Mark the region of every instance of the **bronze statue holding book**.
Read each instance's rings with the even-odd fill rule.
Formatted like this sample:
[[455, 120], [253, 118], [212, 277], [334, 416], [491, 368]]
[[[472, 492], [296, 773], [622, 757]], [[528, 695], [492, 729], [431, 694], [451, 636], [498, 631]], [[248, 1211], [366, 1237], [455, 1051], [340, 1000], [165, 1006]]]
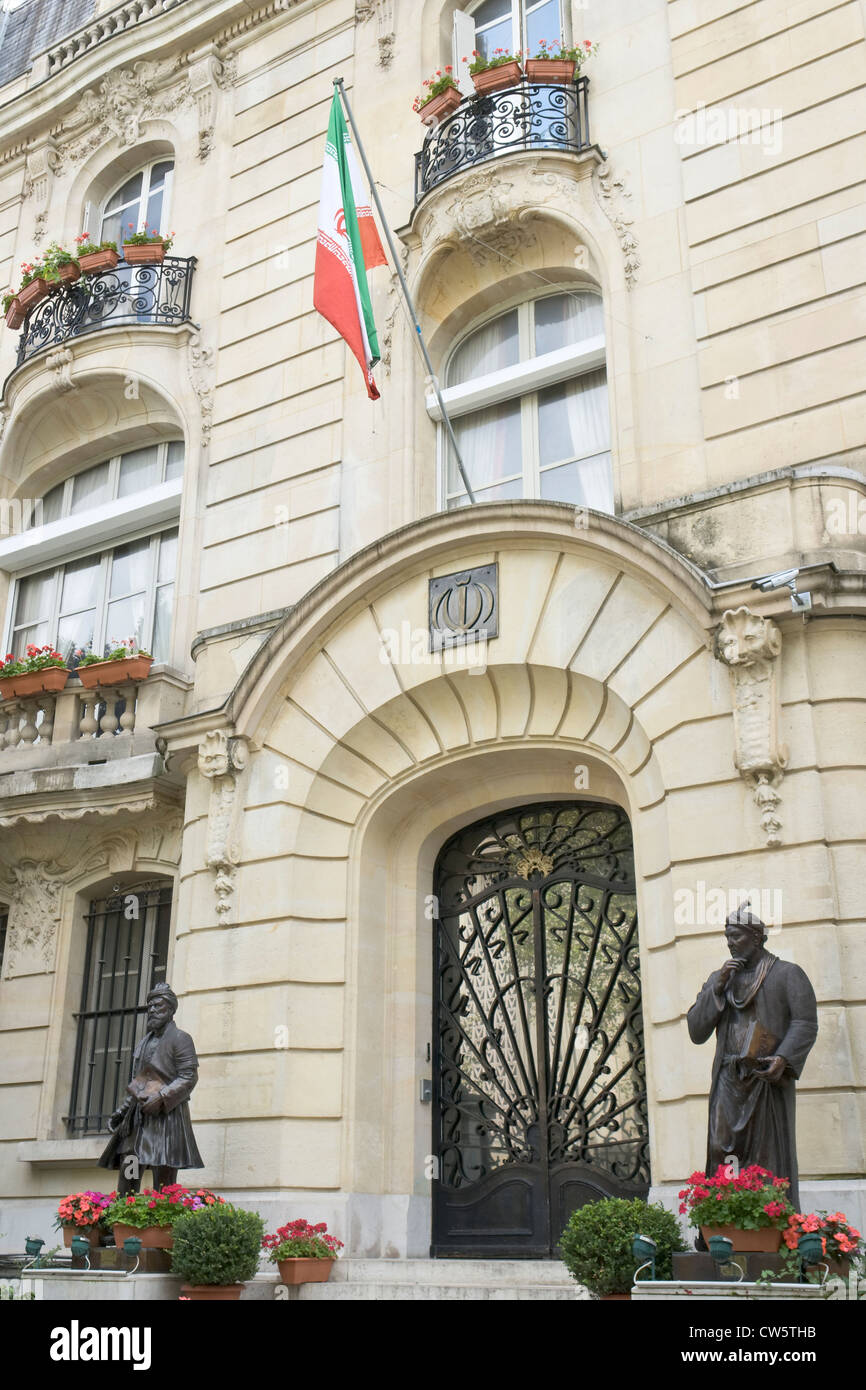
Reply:
[[790, 1199], [799, 1210], [798, 1176], [795, 1137], [795, 1082], [817, 1037], [817, 1011], [814, 991], [802, 968], [770, 954], [765, 948], [766, 929], [761, 920], [747, 911], [745, 904], [727, 918], [725, 933], [731, 958], [709, 977], [687, 1016], [690, 1038], [700, 1044], [717, 1034], [709, 1106], [707, 1173], [712, 1174], [734, 1154], [741, 1168], [756, 1164], [790, 1181]]
[[168, 984], [158, 984], [147, 994], [147, 1032], [134, 1051], [133, 1076], [127, 1087], [127, 1097], [109, 1119], [111, 1138], [99, 1161], [99, 1166], [119, 1169], [118, 1191], [121, 1195], [139, 1190], [143, 1169], [152, 1168], [155, 1189], [176, 1182], [178, 1169], [204, 1167], [194, 1136], [189, 1113], [188, 1098], [198, 1079], [198, 1062], [191, 1036], [177, 1028], [172, 1019], [179, 1002]]

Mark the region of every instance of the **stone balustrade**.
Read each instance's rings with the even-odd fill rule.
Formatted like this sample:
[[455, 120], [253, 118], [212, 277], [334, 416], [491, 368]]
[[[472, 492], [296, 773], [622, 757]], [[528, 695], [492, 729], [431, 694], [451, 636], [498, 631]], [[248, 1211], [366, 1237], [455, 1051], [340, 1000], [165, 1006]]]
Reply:
[[137, 730], [144, 734], [162, 718], [180, 712], [187, 684], [173, 673], [162, 672], [141, 683], [125, 682], [90, 690], [76, 683], [69, 685], [62, 691], [0, 701], [0, 772], [9, 772], [34, 761], [42, 765], [56, 753], [58, 762], [75, 760], [75, 745], [79, 746], [82, 757], [86, 757], [85, 749], [98, 740], [106, 756], [117, 757], [132, 749]]
[[128, 0], [127, 4], [122, 4], [103, 14], [95, 17], [87, 24], [47, 50], [47, 76], [55, 75], [84, 54], [111, 38], [182, 4], [185, 0]]

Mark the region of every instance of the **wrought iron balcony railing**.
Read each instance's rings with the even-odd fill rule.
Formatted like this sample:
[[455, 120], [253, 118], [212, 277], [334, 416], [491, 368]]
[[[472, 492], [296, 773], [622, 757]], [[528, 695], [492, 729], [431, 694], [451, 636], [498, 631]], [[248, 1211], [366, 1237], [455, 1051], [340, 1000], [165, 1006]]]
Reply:
[[54, 290], [30, 312], [21, 329], [16, 365], [20, 366], [41, 350], [63, 344], [74, 338], [105, 328], [137, 324], [175, 325], [189, 321], [192, 278], [197, 258], [166, 257], [161, 264], [129, 265], [122, 261], [115, 269], [83, 277], [77, 282]]
[[522, 80], [519, 84], [486, 96], [466, 98], [452, 114], [427, 133], [422, 150], [416, 154], [415, 203], [438, 184], [472, 166], [513, 151], [546, 149], [579, 152], [590, 147], [588, 108], [588, 78], [583, 77], [566, 85], [543, 84]]

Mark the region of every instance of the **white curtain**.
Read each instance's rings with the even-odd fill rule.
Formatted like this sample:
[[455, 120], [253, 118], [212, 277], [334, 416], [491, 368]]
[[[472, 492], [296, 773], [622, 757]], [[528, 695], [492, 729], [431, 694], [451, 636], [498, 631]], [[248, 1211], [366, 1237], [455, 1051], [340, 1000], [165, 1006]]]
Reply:
[[574, 453], [585, 456], [578, 466], [583, 505], [602, 511], [613, 512], [613, 488], [609, 449], [610, 445], [608, 397], [605, 372], [602, 368], [567, 384], [565, 400]]
[[539, 355], [604, 334], [604, 319], [602, 301], [598, 295], [590, 293], [571, 293], [546, 297], [535, 302], [535, 352]]
[[452, 356], [447, 375], [447, 385], [451, 387], [516, 364], [519, 360], [518, 310], [512, 310], [480, 328], [466, 339]]

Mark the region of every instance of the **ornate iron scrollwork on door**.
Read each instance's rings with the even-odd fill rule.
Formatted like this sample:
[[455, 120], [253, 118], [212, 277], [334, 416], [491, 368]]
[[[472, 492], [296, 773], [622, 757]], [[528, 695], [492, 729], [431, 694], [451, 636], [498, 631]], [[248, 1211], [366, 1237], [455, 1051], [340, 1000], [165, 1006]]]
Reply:
[[438, 918], [434, 989], [435, 1000], [434, 1147], [440, 1163], [434, 1193], [434, 1254], [551, 1254], [571, 1211], [586, 1200], [607, 1195], [646, 1196], [649, 1184], [647, 1113], [632, 842], [628, 819], [618, 807], [570, 802], [524, 806], [463, 830], [446, 844], [437, 863]]

